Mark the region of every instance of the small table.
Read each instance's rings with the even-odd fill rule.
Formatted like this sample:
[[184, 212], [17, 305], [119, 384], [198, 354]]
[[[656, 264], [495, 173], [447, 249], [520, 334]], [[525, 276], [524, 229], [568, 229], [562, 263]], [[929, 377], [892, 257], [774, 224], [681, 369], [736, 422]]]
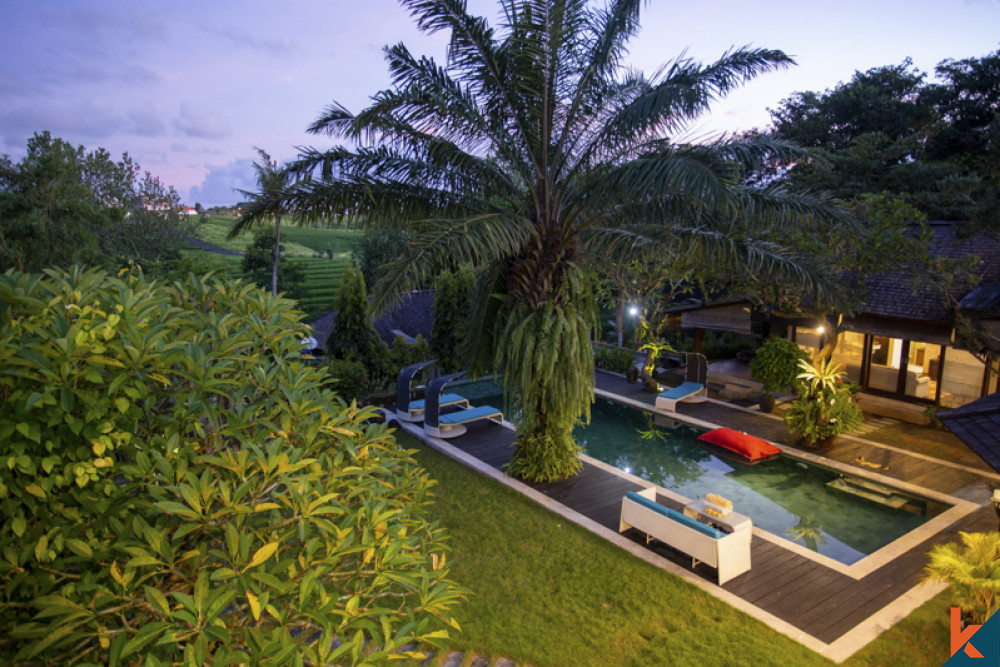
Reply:
[[732, 512], [726, 516], [721, 518], [712, 516], [703, 512], [708, 502], [704, 499], [700, 499], [687, 504], [683, 509], [683, 513], [687, 516], [705, 523], [713, 524], [725, 532], [729, 533], [752, 528], [752, 523], [750, 518], [736, 512]]

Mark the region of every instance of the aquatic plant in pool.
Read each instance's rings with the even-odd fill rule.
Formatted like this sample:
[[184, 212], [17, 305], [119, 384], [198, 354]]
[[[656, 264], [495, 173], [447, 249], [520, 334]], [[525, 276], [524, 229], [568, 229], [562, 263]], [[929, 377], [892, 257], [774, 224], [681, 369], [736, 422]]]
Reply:
[[[844, 481], [840, 473], [784, 456], [755, 465], [716, 456], [696, 440], [703, 431], [690, 426], [666, 424], [657, 415], [599, 398], [593, 407], [591, 424], [577, 427], [574, 436], [590, 457], [695, 500], [715, 492], [732, 500], [736, 511], [751, 517], [755, 526], [846, 564], [852, 564], [916, 528], [945, 509], [941, 503], [893, 492], [896, 508], [842, 491]], [[489, 381], [463, 385], [460, 392], [473, 404], [501, 405], [501, 390]]]

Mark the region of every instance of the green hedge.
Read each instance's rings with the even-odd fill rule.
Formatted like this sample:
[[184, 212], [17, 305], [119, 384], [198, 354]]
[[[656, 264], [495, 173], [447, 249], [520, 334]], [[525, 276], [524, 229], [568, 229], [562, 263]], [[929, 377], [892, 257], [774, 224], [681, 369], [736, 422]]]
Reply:
[[249, 286], [196, 277], [165, 287], [128, 273], [118, 277], [78, 269], [41, 275], [0, 275], [0, 499], [4, 520], [0, 528], [0, 653], [15, 661], [120, 663], [257, 664], [378, 662], [407, 644], [445, 641], [453, 609], [465, 593], [448, 579], [441, 531], [422, 517], [431, 482], [382, 425], [370, 423], [372, 412], [332, 401], [321, 389], [326, 374], [298, 362], [299, 339], [308, 335], [291, 303]]

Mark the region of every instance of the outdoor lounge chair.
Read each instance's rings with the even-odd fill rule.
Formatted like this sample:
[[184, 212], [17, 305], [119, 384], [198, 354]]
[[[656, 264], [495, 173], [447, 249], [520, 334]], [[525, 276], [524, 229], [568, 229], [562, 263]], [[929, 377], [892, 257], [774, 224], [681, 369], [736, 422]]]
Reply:
[[707, 360], [703, 355], [695, 353], [686, 353], [685, 382], [678, 386], [667, 390], [658, 395], [655, 402], [655, 407], [671, 412], [676, 412], [676, 403], [681, 402], [688, 402], [697, 403], [707, 401]]
[[[412, 389], [411, 385], [413, 379], [420, 371], [434, 363], [436, 359], [430, 361], [417, 363], [403, 368], [398, 375], [397, 388], [396, 417], [403, 422], [419, 422], [423, 420], [425, 409], [425, 399], [410, 400]], [[439, 406], [456, 406], [469, 407], [468, 400], [457, 394], [445, 394], [439, 398]]]
[[428, 383], [425, 401], [424, 422], [424, 430], [429, 436], [440, 438], [450, 438], [460, 436], [467, 431], [466, 424], [476, 421], [487, 419], [503, 424], [503, 415], [501, 411], [489, 406], [483, 406], [461, 409], [441, 414], [441, 399], [449, 395], [443, 393], [444, 388], [447, 383], [465, 374], [463, 371], [437, 378]]

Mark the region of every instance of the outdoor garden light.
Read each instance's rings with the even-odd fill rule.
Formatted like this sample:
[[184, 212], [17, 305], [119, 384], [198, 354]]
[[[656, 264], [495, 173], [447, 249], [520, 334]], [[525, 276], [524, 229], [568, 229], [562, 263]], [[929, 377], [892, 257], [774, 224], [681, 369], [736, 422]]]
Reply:
[[639, 313], [639, 309], [635, 306], [631, 306], [629, 309], [629, 314], [632, 316], [637, 316]]
[[820, 334], [824, 334], [825, 332], [825, 326], [822, 326], [822, 325], [817, 328], [817, 333]]

